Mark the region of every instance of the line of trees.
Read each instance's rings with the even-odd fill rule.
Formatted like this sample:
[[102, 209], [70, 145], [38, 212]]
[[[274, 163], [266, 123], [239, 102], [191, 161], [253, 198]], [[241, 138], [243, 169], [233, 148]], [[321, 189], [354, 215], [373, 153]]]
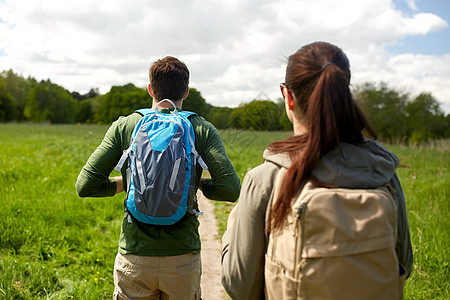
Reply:
[[425, 142], [432, 140], [450, 137], [450, 115], [445, 115], [444, 111], [440, 108], [440, 103], [433, 97], [431, 93], [422, 93], [415, 97], [411, 98], [409, 94], [405, 93], [389, 88], [386, 83], [381, 83], [377, 85], [372, 83], [367, 83], [356, 88], [353, 94], [354, 99], [365, 113], [381, 140], [391, 142], [401, 142], [406, 143], [410, 142], [414, 144]]
[[[25, 78], [9, 70], [0, 73], [0, 122], [22, 122], [77, 123], [90, 123], [109, 124], [122, 115], [127, 115], [139, 108], [150, 107], [152, 99], [147, 92], [146, 88], [139, 88], [130, 83], [123, 86], [113, 86], [108, 93], [101, 95], [97, 89], [93, 88], [86, 94], [71, 92], [49, 80], [38, 81], [31, 77]], [[409, 95], [388, 87], [385, 83], [376, 84], [369, 83], [356, 87], [353, 93], [354, 98], [366, 114], [373, 125], [381, 140], [392, 142], [406, 142], [421, 143], [431, 139], [450, 138], [450, 117], [443, 112], [438, 101], [429, 93], [423, 93], [413, 98]], [[291, 130], [292, 128], [285, 112], [283, 99], [279, 99], [275, 102], [264, 99], [257, 99], [247, 103], [243, 103], [236, 108], [216, 107], [207, 103], [198, 90], [191, 88], [188, 98], [183, 105], [183, 109], [195, 112], [204, 117], [220, 129], [231, 128], [253, 130]]]

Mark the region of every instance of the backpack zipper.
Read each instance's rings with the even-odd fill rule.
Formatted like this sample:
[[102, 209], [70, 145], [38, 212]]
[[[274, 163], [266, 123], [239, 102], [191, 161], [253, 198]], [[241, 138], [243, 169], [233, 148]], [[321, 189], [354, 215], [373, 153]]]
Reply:
[[301, 219], [302, 215], [307, 204], [306, 202], [301, 202], [300, 206], [297, 211], [298, 215], [298, 219]]
[[296, 253], [295, 253], [297, 264], [295, 267], [294, 272], [294, 278], [298, 278], [300, 273], [304, 267], [305, 263], [304, 259], [302, 257], [303, 248], [304, 224], [304, 215], [305, 209], [307, 205], [307, 202], [303, 201], [302, 201], [299, 208], [297, 210], [298, 218], [296, 228], [297, 226], [297, 233], [298, 231], [297, 240]]

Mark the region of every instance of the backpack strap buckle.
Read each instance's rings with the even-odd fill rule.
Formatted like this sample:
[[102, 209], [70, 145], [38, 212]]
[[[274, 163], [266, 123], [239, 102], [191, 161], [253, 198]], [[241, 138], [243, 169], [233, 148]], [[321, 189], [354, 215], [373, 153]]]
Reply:
[[168, 99], [164, 99], [160, 101], [159, 101], [157, 105], [155, 107], [155, 112], [158, 113], [159, 113], [158, 107], [161, 103], [165, 102], [169, 102], [174, 108], [175, 110], [174, 109], [174, 114], [178, 114], [178, 110], [174, 103], [170, 100]]
[[192, 209], [192, 212], [191, 213], [196, 216], [198, 217], [199, 216], [203, 216], [204, 213], [196, 210], [197, 209]]
[[128, 157], [130, 152], [131, 152], [131, 147], [130, 147], [126, 150], [124, 150], [122, 155], [118, 163], [115, 168], [116, 171], [121, 171], [123, 165]]

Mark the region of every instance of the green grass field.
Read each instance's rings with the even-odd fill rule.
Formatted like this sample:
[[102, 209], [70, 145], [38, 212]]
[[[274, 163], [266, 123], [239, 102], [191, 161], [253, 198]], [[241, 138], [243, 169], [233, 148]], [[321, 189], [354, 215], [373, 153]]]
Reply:
[[[74, 186], [78, 173], [90, 154], [98, 145], [106, 130], [106, 126], [71, 125], [63, 126], [18, 124], [0, 124], [0, 229], [0, 299], [111, 299], [113, 290], [112, 272], [122, 217], [123, 195], [110, 198], [93, 198], [81, 199], [75, 194]], [[406, 195], [415, 259], [414, 271], [406, 286], [405, 299], [449, 299], [449, 205], [448, 201], [450, 156], [448, 151], [399, 147], [390, 147], [409, 168], [400, 168], [399, 173]], [[246, 132], [229, 130], [221, 133], [229, 155], [241, 179], [249, 169], [261, 163], [263, 150], [271, 141], [285, 137], [287, 133]], [[226, 218], [232, 205], [216, 202], [216, 211], [222, 234], [226, 223]]]

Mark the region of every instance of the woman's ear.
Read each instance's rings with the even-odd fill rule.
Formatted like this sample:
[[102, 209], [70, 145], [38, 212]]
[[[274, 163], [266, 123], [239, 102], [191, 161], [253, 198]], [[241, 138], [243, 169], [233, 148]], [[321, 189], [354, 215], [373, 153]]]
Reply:
[[286, 102], [286, 106], [287, 106], [289, 110], [294, 110], [294, 99], [290, 91], [288, 90], [286, 90], [285, 100]]
[[285, 96], [284, 98], [285, 102], [285, 106], [286, 114], [290, 122], [293, 124], [294, 120], [294, 103], [292, 97], [288, 91], [286, 90]]

